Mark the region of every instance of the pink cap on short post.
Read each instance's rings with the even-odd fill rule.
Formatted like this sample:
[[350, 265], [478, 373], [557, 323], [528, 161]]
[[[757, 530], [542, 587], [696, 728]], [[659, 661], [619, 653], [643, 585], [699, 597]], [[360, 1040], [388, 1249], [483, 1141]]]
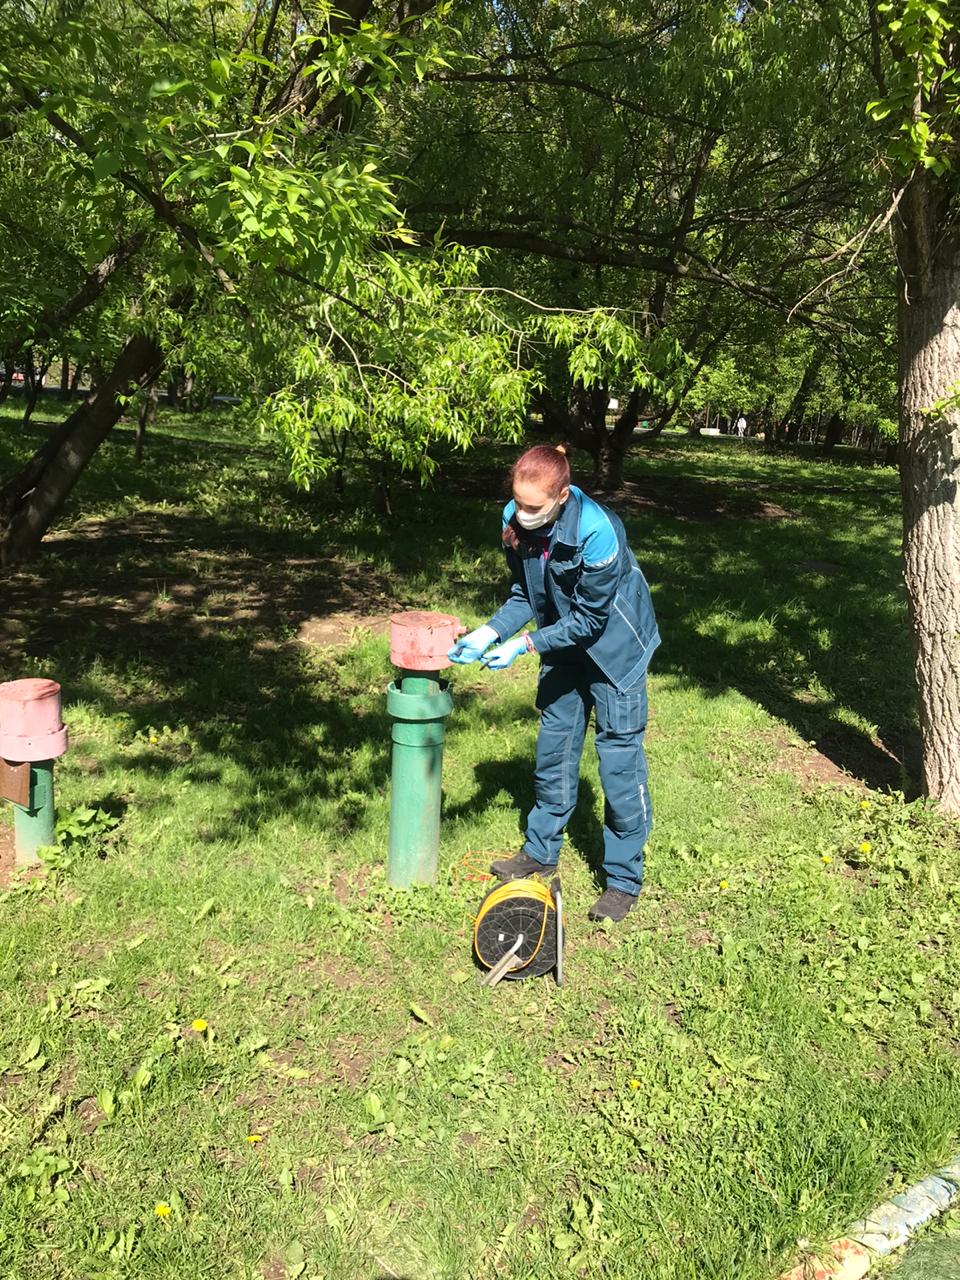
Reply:
[[49, 679], [29, 678], [0, 684], [0, 758], [16, 762], [37, 762], [52, 759], [63, 755], [68, 746], [67, 731], [61, 720], [61, 690], [59, 684]]
[[390, 655], [393, 665], [408, 671], [437, 671], [450, 665], [447, 653], [464, 630], [457, 617], [435, 612], [409, 611], [392, 615], [390, 621]]

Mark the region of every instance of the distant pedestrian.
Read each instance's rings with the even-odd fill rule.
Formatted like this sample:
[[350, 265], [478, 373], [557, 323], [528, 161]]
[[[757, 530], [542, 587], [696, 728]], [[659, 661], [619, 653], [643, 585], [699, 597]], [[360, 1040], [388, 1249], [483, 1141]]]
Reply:
[[737, 437], [741, 439], [745, 437], [747, 428], [747, 420], [741, 412], [736, 421], [735, 428]]

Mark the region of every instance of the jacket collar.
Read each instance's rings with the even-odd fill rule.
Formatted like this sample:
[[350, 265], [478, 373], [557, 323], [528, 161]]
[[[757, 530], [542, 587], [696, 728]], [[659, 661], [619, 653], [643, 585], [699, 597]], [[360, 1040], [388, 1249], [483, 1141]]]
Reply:
[[550, 542], [551, 547], [557, 543], [567, 546], [577, 546], [579, 542], [579, 532], [582, 492], [578, 487], [570, 485], [570, 495], [555, 523]]

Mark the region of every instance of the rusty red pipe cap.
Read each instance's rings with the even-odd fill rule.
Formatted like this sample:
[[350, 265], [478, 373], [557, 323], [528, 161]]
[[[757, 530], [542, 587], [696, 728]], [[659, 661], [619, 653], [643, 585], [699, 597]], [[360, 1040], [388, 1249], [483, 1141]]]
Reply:
[[436, 612], [422, 611], [408, 611], [392, 615], [390, 621], [390, 655], [392, 664], [408, 671], [436, 671], [450, 666], [447, 653], [464, 630], [457, 617]]
[[61, 720], [61, 690], [59, 684], [49, 679], [30, 678], [0, 683], [0, 758], [18, 762], [33, 762], [49, 760], [64, 755], [68, 744], [67, 731]]

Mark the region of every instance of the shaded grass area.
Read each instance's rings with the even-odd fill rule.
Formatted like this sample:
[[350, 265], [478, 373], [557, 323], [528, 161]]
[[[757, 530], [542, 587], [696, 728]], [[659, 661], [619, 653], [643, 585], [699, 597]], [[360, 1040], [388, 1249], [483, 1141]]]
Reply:
[[[435, 493], [400, 493], [393, 522], [378, 522], [355, 493], [341, 504], [288, 491], [267, 454], [246, 454], [241, 422], [197, 452], [174, 420], [138, 471], [122, 436], [106, 447], [41, 564], [3, 580], [4, 675], [49, 674], [62, 681], [74, 745], [59, 769], [61, 805], [81, 831], [45, 880], [14, 888], [1, 905], [0, 1260], [9, 1276], [495, 1277], [761, 1278], [786, 1262], [797, 1239], [826, 1237], [954, 1149], [959, 1123], [956, 974], [958, 853], [955, 835], [922, 806], [863, 786], [908, 781], [913, 718], [892, 472], [766, 458], [748, 446], [667, 444], [639, 457], [617, 502], [653, 586], [665, 639], [651, 682], [650, 763], [657, 818], [644, 896], [624, 928], [610, 933], [583, 920], [596, 889], [603, 802], [591, 755], [562, 867], [573, 918], [565, 989], [544, 982], [477, 989], [468, 940], [488, 854], [516, 847], [531, 792], [534, 669], [521, 661], [507, 673], [458, 670], [447, 744], [440, 888], [397, 895], [383, 884], [389, 764], [386, 640], [356, 622], [404, 605], [448, 607], [469, 623], [489, 617], [502, 587], [495, 494], [504, 454], [448, 463]], [[338, 616], [342, 647], [322, 651], [294, 642], [305, 622]], [[850, 769], [849, 787], [806, 787], [808, 763]], [[119, 815], [119, 827], [99, 830], [86, 809]]]
[[938, 1222], [906, 1251], [905, 1255], [892, 1265], [892, 1274], [899, 1280], [953, 1280], [960, 1275], [960, 1214], [954, 1211]]

